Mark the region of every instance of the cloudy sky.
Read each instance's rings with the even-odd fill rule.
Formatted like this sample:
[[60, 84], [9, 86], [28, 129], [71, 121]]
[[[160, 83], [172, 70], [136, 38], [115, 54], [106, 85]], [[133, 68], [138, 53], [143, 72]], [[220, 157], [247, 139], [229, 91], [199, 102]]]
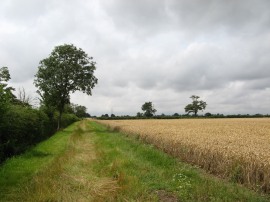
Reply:
[[264, 0], [120, 0], [12, 0], [0, 0], [0, 66], [8, 66], [12, 77], [10, 85], [18, 89], [24, 87], [27, 93], [33, 97], [37, 97], [33, 83], [34, 76], [40, 61], [48, 56], [55, 46], [65, 44], [73, 44], [82, 49], [97, 62], [96, 76], [99, 80], [98, 85], [94, 88], [92, 97], [79, 93], [73, 94], [71, 102], [86, 106], [91, 115], [99, 115], [107, 113], [135, 115], [141, 108], [143, 102], [152, 101], [159, 114], [184, 113], [184, 107], [191, 102], [190, 95], [199, 95], [208, 105], [204, 112], [231, 114], [246, 113], [252, 114], [257, 113], [270, 114], [270, 0]]

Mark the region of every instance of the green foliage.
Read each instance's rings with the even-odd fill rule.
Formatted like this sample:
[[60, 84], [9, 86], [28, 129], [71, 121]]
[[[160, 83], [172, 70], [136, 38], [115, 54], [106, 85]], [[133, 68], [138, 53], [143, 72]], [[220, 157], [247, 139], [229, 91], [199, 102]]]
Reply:
[[143, 113], [139, 112], [138, 111], [136, 117], [143, 117]]
[[14, 155], [19, 153], [23, 151], [27, 148], [32, 144], [39, 141], [45, 137], [48, 131], [49, 121], [46, 115], [42, 112], [38, 110], [30, 108], [23, 107], [18, 105], [11, 105], [5, 114], [3, 119], [0, 124], [0, 129], [1, 155], [0, 159]]
[[148, 117], [152, 117], [155, 113], [157, 111], [154, 107], [152, 103], [153, 102], [145, 102], [145, 104], [143, 104], [141, 108], [144, 112], [144, 116]]
[[[20, 153], [24, 151], [32, 145], [45, 139], [51, 136], [55, 132], [57, 125], [57, 121], [60, 114], [55, 112], [51, 118], [43, 110], [33, 109], [30, 107], [24, 107], [20, 105], [10, 105], [8, 110], [5, 112], [4, 117], [0, 123], [0, 162], [7, 158]], [[62, 122], [64, 127], [69, 125], [74, 122], [78, 121], [79, 119], [76, 115], [72, 114], [63, 114]]]
[[4, 67], [0, 68], [0, 83], [9, 81], [10, 80], [10, 76], [9, 71], [7, 67]]
[[76, 115], [76, 116], [80, 118], [87, 117], [87, 108], [84, 106], [71, 103], [71, 104], [66, 105], [65, 107], [65, 111], [68, 113], [72, 113]]
[[204, 116], [209, 117], [213, 116], [212, 115], [211, 113], [207, 112], [207, 114], [206, 112]]
[[[7, 67], [2, 67], [0, 70], [0, 163], [7, 158], [20, 153], [24, 151], [31, 146], [36, 143], [48, 137], [54, 133], [57, 126], [57, 122], [59, 115], [55, 111], [55, 107], [49, 105], [47, 106], [43, 105], [38, 109], [33, 109], [29, 103], [30, 98], [26, 95], [24, 89], [20, 94], [18, 100], [12, 93], [13, 87], [8, 87], [7, 83], [10, 79], [10, 75]], [[74, 122], [80, 120], [73, 114], [64, 114], [63, 119], [63, 126], [66, 126]]]
[[62, 117], [62, 126], [65, 127], [66, 127], [71, 124], [75, 122], [81, 120], [74, 114], [70, 114], [64, 113]]
[[83, 50], [72, 45], [64, 44], [66, 45], [56, 46], [48, 58], [42, 60], [38, 69], [34, 83], [39, 90], [38, 91], [45, 106], [53, 106], [60, 112], [58, 128], [60, 127], [61, 121], [61, 116], [63, 112], [65, 104], [70, 104], [70, 93], [74, 93], [76, 91], [81, 91], [88, 95], [92, 95], [92, 90], [97, 83], [97, 79], [94, 75], [95, 66], [96, 62], [92, 61], [93, 58], [88, 56]]
[[197, 100], [201, 97], [194, 95], [193, 94], [190, 98], [192, 99], [192, 103], [187, 105], [185, 108], [185, 112], [189, 113], [187, 114], [192, 113], [194, 113], [195, 116], [197, 116], [198, 111], [203, 110], [205, 109], [207, 104], [205, 104], [207, 103], [201, 100]]
[[[0, 114], [2, 114], [2, 116], [7, 109], [8, 105], [11, 101], [13, 97], [12, 91], [15, 90], [12, 88], [7, 86], [7, 82], [10, 80], [10, 76], [9, 71], [7, 67], [4, 67], [0, 68]], [[0, 117], [0, 123], [1, 121], [1, 115]]]

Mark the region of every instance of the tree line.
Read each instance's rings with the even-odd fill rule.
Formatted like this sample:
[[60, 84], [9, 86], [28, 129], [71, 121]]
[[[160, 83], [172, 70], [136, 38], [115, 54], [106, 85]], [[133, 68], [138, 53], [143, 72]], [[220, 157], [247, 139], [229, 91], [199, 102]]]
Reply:
[[101, 115], [101, 117], [97, 117], [97, 118], [102, 119], [146, 119], [150, 118], [159, 119], [170, 119], [191, 118], [195, 118], [193, 117], [200, 118], [253, 118], [270, 117], [270, 115], [256, 114], [232, 114], [226, 115], [218, 113], [217, 114], [213, 114], [209, 112], [206, 113], [202, 115], [198, 115], [198, 112], [206, 109], [207, 104], [204, 100], [199, 100], [200, 97], [196, 95], [192, 95], [191, 97], [192, 101], [190, 104], [186, 105], [184, 109], [186, 113], [184, 114], [175, 113], [171, 115], [166, 115], [162, 113], [161, 115], [154, 115], [157, 111], [154, 106], [152, 102], [146, 102], [142, 105], [141, 110], [144, 112], [137, 112], [136, 116], [125, 115], [119, 116], [114, 115], [116, 114], [111, 114], [111, 117], [107, 114]]
[[33, 107], [28, 96], [26, 95], [24, 90], [20, 91], [18, 96], [13, 95], [15, 89], [7, 84], [11, 78], [8, 67], [4, 67], [0, 68], [0, 164], [7, 158], [20, 153], [26, 150], [32, 145], [37, 143], [49, 137], [58, 130], [78, 120], [83, 117], [89, 117], [86, 107], [70, 103], [70, 93], [77, 91], [81, 91], [91, 96], [91, 90], [97, 82], [94, 72], [96, 63], [81, 49], [69, 44], [64, 45], [56, 46], [48, 57], [40, 61], [37, 72], [35, 76], [34, 84], [38, 89], [40, 103], [39, 107]]
[[[190, 98], [192, 99], [192, 103], [187, 105], [185, 108], [185, 112], [186, 112], [188, 116], [191, 112], [192, 114], [193, 112], [194, 116], [197, 116], [198, 111], [204, 110], [206, 107], [207, 103], [201, 100], [197, 100], [201, 97], [194, 95], [193, 94]], [[138, 112], [137, 115], [139, 117], [144, 117], [142, 116], [149, 117], [153, 117], [154, 115], [157, 111], [152, 103], [153, 102], [145, 102], [142, 106], [141, 108], [143, 112], [143, 113]]]

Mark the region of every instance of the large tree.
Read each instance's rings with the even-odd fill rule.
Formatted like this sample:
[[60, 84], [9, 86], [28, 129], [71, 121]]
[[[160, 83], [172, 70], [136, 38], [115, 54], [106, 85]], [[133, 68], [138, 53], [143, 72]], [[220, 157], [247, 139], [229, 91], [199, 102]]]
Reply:
[[187, 105], [185, 108], [185, 112], [189, 113], [187, 114], [191, 113], [195, 113], [194, 114], [196, 117], [199, 110], [203, 110], [205, 109], [207, 104], [205, 104], [207, 103], [201, 100], [197, 100], [201, 97], [194, 95], [193, 94], [190, 98], [192, 99], [192, 103]]
[[92, 95], [92, 90], [97, 83], [97, 79], [94, 75], [94, 71], [96, 68], [96, 64], [93, 60], [93, 58], [88, 56], [83, 50], [74, 46], [75, 45], [63, 44], [65, 45], [56, 46], [49, 56], [49, 57], [42, 60], [40, 62], [34, 83], [37, 88], [39, 89], [38, 92], [42, 99], [43, 104], [49, 107], [55, 107], [59, 111], [58, 130], [61, 126], [61, 119], [65, 104], [70, 104], [70, 93], [74, 93], [76, 91], [81, 91], [88, 95]]
[[142, 106], [142, 108], [141, 108], [144, 112], [144, 116], [148, 117], [152, 117], [155, 113], [157, 111], [154, 107], [152, 103], [153, 102], [145, 102]]

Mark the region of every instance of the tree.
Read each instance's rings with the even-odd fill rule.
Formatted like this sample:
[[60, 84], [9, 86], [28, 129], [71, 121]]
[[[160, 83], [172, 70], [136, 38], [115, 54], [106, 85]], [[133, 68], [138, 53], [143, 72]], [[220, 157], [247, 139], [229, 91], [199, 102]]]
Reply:
[[59, 130], [61, 126], [61, 119], [65, 104], [70, 104], [70, 93], [74, 93], [76, 91], [81, 91], [88, 95], [92, 95], [92, 90], [97, 83], [97, 79], [94, 75], [94, 72], [96, 63], [92, 60], [93, 58], [88, 56], [82, 49], [78, 48], [73, 45], [63, 44], [65, 45], [56, 46], [48, 58], [41, 60], [38, 69], [34, 83], [38, 89], [37, 93], [38, 92], [44, 105], [48, 106], [53, 107], [59, 111], [58, 126]]
[[139, 112], [138, 111], [136, 116], [138, 117], [142, 117], [143, 115], [143, 113]]
[[85, 106], [77, 105], [75, 107], [75, 115], [80, 118], [86, 117], [86, 113], [87, 109]]
[[203, 110], [205, 109], [207, 104], [205, 104], [207, 103], [201, 100], [197, 100], [201, 97], [194, 95], [193, 94], [190, 98], [192, 99], [192, 103], [187, 105], [185, 108], [185, 112], [189, 113], [187, 114], [191, 113], [195, 113], [194, 114], [196, 117], [199, 110]]
[[12, 93], [12, 91], [15, 89], [7, 86], [7, 82], [10, 80], [10, 76], [9, 71], [7, 67], [3, 67], [1, 68], [0, 69], [0, 114], [2, 115], [4, 114], [2, 114], [6, 107], [9, 102], [15, 97]]
[[104, 116], [102, 113], [101, 117], [105, 118], [109, 118], [109, 115], [108, 114], [104, 114]]
[[22, 87], [23, 88], [19, 88], [18, 91], [18, 95], [16, 101], [17, 99], [17, 104], [27, 107], [30, 107], [31, 105], [32, 100], [33, 100], [31, 96], [26, 93], [24, 88]]
[[212, 114], [208, 112], [207, 113], [206, 112], [204, 116], [208, 117], [212, 116]]
[[144, 112], [144, 116], [148, 117], [152, 117], [154, 115], [157, 110], [153, 108], [155, 107], [153, 106], [152, 102], [145, 102], [145, 104], [143, 104], [141, 108]]

